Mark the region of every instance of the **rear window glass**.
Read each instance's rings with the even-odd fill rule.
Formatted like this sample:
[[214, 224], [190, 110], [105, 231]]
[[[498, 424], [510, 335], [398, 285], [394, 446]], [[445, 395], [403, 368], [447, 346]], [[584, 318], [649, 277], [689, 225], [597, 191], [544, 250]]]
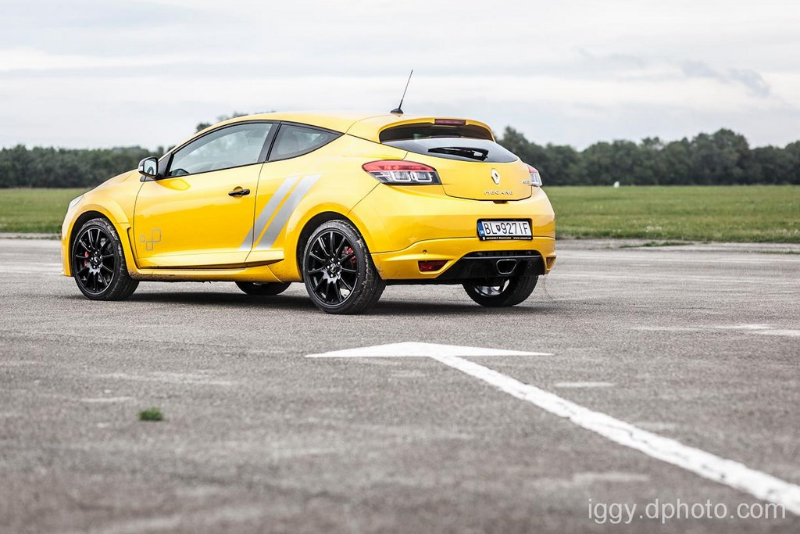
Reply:
[[270, 161], [286, 159], [295, 157], [309, 153], [325, 145], [341, 135], [330, 131], [303, 126], [288, 124], [282, 124], [280, 128], [269, 157]]
[[439, 137], [451, 138], [458, 137], [491, 140], [492, 138], [491, 132], [485, 128], [477, 125], [446, 125], [427, 123], [420, 123], [416, 124], [408, 124], [386, 129], [381, 132], [379, 138], [382, 144], [391, 141], [410, 140]]
[[456, 137], [436, 137], [422, 139], [390, 141], [384, 142], [384, 144], [409, 152], [448, 159], [467, 161], [493, 163], [511, 163], [518, 159], [516, 155], [491, 140]]

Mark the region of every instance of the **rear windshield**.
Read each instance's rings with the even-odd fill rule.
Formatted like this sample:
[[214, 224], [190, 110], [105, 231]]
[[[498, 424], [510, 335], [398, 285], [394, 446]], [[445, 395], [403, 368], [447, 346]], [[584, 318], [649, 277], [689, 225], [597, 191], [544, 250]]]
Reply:
[[387, 128], [380, 133], [380, 141], [386, 144], [390, 141], [409, 140], [438, 137], [452, 138], [457, 137], [491, 140], [492, 136], [489, 130], [481, 126], [464, 124], [452, 125], [428, 123], [416, 123]]
[[404, 140], [384, 141], [384, 144], [410, 152], [430, 156], [465, 161], [493, 163], [510, 163], [518, 160], [517, 156], [491, 140], [460, 137], [433, 137]]

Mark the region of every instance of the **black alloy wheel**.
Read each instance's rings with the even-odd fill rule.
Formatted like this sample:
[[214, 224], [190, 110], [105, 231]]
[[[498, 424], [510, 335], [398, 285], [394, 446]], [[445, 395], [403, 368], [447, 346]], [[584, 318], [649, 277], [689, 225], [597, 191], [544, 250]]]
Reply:
[[497, 281], [475, 281], [464, 283], [463, 287], [472, 300], [485, 307], [507, 307], [519, 304], [527, 299], [533, 291], [538, 281], [538, 275], [523, 274], [518, 276]]
[[350, 223], [340, 220], [333, 220], [322, 224], [311, 236], [306, 245], [303, 257], [303, 276], [309, 295], [316, 306], [328, 313], [351, 314], [363, 312], [377, 302], [385, 287], [385, 283], [380, 277], [375, 268], [363, 239], [355, 228]]
[[138, 286], [138, 281], [132, 279], [127, 271], [122, 247], [114, 227], [106, 219], [96, 218], [85, 223], [78, 232], [71, 248], [73, 277], [82, 293], [91, 300], [121, 300], [130, 296]]

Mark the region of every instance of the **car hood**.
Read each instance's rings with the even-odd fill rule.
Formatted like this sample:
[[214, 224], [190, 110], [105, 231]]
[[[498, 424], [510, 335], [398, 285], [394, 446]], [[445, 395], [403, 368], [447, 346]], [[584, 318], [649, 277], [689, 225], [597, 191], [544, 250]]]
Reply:
[[140, 176], [137, 170], [130, 170], [118, 175], [108, 179], [93, 189], [92, 191], [105, 189], [107, 188], [116, 186], [123, 183], [130, 179]]

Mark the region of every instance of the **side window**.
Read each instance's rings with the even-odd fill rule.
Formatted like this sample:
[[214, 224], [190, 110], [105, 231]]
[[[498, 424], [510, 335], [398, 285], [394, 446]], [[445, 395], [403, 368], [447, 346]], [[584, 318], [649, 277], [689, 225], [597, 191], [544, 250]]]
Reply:
[[181, 176], [225, 169], [257, 163], [265, 142], [274, 124], [270, 123], [246, 123], [223, 128], [202, 137], [192, 142], [175, 152], [167, 176]]
[[325, 145], [340, 136], [340, 134], [328, 131], [307, 127], [289, 124], [283, 124], [280, 128], [269, 157], [270, 161], [286, 159], [295, 157], [309, 153]]

